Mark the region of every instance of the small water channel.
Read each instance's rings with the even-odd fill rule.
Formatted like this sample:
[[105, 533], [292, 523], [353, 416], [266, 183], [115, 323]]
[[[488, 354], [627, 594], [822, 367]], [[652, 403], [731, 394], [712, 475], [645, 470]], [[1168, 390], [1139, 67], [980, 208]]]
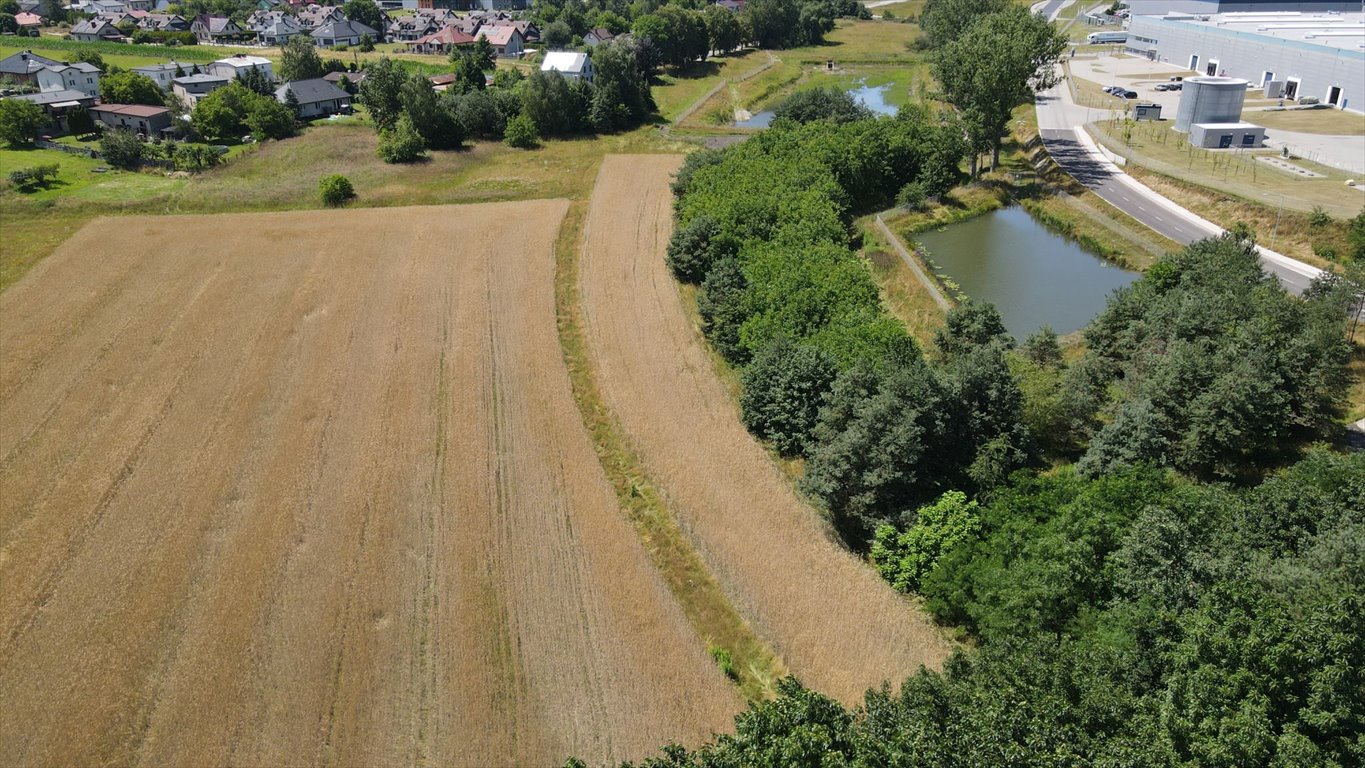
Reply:
[[1000, 312], [1007, 330], [1019, 341], [1046, 324], [1061, 335], [1084, 328], [1105, 306], [1106, 297], [1114, 290], [1136, 281], [1141, 275], [1123, 269], [1085, 251], [1073, 241], [1053, 233], [1034, 220], [1022, 207], [1014, 206], [994, 211], [940, 230], [925, 232], [915, 236], [930, 258], [968, 297], [993, 303]]

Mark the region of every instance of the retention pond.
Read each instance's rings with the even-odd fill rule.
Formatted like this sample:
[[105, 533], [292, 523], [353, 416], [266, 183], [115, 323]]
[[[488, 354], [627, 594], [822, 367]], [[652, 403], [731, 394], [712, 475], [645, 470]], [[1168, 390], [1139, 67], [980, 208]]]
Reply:
[[1074, 242], [1045, 229], [1022, 208], [1013, 205], [939, 230], [924, 232], [915, 236], [931, 261], [969, 297], [996, 305], [1009, 332], [1020, 340], [1047, 324], [1061, 335], [1084, 328], [1104, 307], [1107, 296], [1116, 289], [1130, 284], [1141, 276], [1116, 266], [1082, 249]]

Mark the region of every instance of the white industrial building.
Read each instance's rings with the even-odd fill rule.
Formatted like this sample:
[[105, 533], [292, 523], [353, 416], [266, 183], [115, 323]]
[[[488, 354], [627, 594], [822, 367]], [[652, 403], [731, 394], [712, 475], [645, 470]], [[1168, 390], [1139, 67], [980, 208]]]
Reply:
[[1270, 84], [1272, 92], [1290, 101], [1314, 98], [1321, 103], [1355, 111], [1365, 110], [1365, 13], [1277, 11], [1262, 11], [1210, 14], [1169, 13], [1164, 16], [1132, 16], [1126, 46], [1128, 53], [1189, 68], [1203, 75], [1242, 78], [1260, 91]]

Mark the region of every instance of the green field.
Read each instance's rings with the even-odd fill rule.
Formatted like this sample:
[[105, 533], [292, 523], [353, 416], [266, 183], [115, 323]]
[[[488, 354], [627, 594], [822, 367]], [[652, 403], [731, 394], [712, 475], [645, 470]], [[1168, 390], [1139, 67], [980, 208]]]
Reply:
[[101, 162], [53, 150], [0, 150], [0, 179], [17, 169], [56, 162], [62, 167], [56, 183], [50, 189], [24, 194], [0, 180], [0, 208], [4, 213], [4, 237], [0, 241], [0, 291], [13, 282], [84, 223], [96, 217], [135, 214], [236, 212], [319, 208], [318, 179], [332, 173], [343, 173], [353, 182], [358, 196], [353, 206], [384, 206], [481, 202], [559, 197], [580, 200], [588, 198], [600, 159], [608, 153], [687, 151], [689, 144], [667, 140], [650, 126], [620, 135], [547, 141], [534, 153], [511, 149], [498, 142], [481, 142], [459, 151], [430, 153], [429, 160], [409, 165], [386, 165], [376, 155], [377, 137], [370, 125], [360, 122], [349, 124], [320, 124], [291, 139], [234, 149], [235, 158], [223, 166], [189, 178], [157, 171], [94, 173]]

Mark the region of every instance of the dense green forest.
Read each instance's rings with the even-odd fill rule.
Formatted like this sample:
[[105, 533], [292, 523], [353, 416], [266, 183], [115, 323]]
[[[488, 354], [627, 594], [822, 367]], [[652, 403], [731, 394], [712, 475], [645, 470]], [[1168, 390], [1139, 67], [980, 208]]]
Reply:
[[1055, 335], [1045, 329], [1020, 343], [1008, 336], [994, 307], [970, 302], [951, 310], [930, 349], [921, 349], [883, 309], [851, 228], [852, 217], [887, 206], [898, 190], [913, 184], [931, 197], [954, 185], [966, 148], [958, 119], [911, 107], [896, 118], [871, 119], [825, 92], [782, 107], [773, 128], [733, 148], [690, 155], [675, 184], [677, 225], [667, 260], [678, 279], [699, 284], [698, 305], [708, 339], [742, 375], [741, 413], [749, 429], [780, 454], [806, 458], [802, 488], [825, 510], [850, 547], [865, 554], [895, 588], [919, 596], [935, 618], [959, 632], [965, 644], [941, 674], [925, 671], [872, 692], [852, 711], [789, 679], [776, 700], [755, 705], [736, 719], [736, 731], [693, 753], [671, 746], [648, 766], [869, 765], [1349, 766], [1365, 763], [1365, 459], [1331, 450], [1348, 380], [1347, 311], [1361, 288], [1334, 278], [1295, 298], [1260, 268], [1251, 232], [1239, 231], [1172, 253], [1115, 296], [1084, 333], [1085, 353], [1067, 364]]

